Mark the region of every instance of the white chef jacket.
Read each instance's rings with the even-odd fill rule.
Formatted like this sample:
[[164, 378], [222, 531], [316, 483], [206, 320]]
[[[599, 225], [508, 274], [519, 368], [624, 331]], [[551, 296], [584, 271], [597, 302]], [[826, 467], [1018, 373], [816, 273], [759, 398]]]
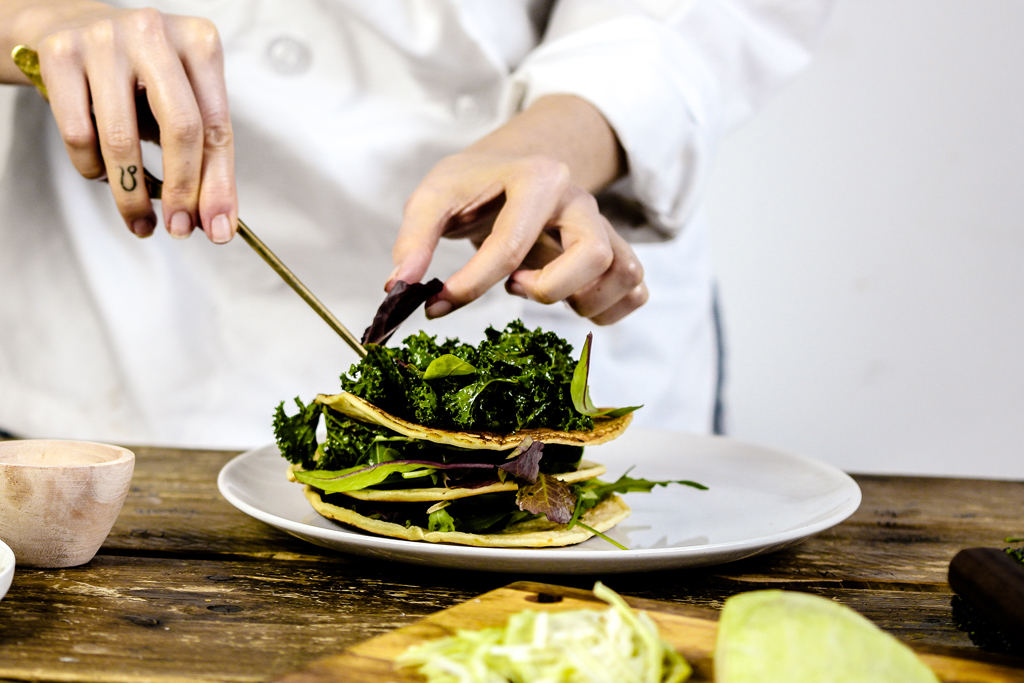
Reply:
[[[418, 314], [395, 337], [419, 330], [478, 342], [487, 324], [500, 328], [513, 318], [560, 333], [578, 349], [590, 330], [595, 334], [591, 368], [592, 394], [600, 405], [644, 404], [636, 423], [704, 432], [710, 430], [718, 377], [708, 233], [698, 209], [720, 135], [747, 117], [772, 90], [807, 62], [809, 47], [828, 11], [825, 0], [293, 0], [160, 0], [159, 10], [211, 18], [221, 34], [235, 136], [240, 215], [357, 336], [380, 303], [405, 200], [436, 161], [465, 147], [544, 94], [572, 93], [596, 105], [613, 127], [628, 157], [629, 174], [601, 196], [618, 230], [635, 244], [650, 291], [650, 302], [618, 324], [603, 329], [573, 315], [564, 305], [542, 306], [493, 290], [478, 302], [434, 322]], [[220, 247], [199, 236], [176, 242], [162, 230], [142, 241], [126, 230], [105, 184], [82, 179], [71, 165], [45, 103], [26, 88], [16, 106], [15, 135], [0, 190], [0, 427], [20, 435], [183, 446], [246, 447], [271, 441], [271, 413], [278, 402], [338, 390], [338, 376], [357, 358], [241, 239]], [[427, 276], [447, 277], [472, 254], [466, 243], [443, 242]], [[146, 146], [146, 166], [159, 173], [159, 150]]]

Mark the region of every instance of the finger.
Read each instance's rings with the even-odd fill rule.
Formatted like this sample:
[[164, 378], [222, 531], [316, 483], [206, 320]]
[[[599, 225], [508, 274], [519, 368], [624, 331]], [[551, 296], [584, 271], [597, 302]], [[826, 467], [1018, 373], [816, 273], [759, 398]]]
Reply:
[[63, 33], [49, 37], [40, 48], [40, 60], [41, 74], [47, 87], [52, 112], [71, 162], [84, 177], [92, 179], [102, 177], [105, 171], [96, 132], [91, 115], [89, 87], [85, 75], [78, 43], [69, 34]]
[[397, 281], [419, 282], [425, 274], [444, 227], [454, 210], [450, 200], [428, 186], [421, 185], [410, 196], [405, 205], [402, 224], [392, 250], [392, 256], [395, 267], [384, 286], [389, 292]]
[[[555, 224], [559, 229], [561, 241], [564, 251], [538, 270], [519, 270], [513, 274], [513, 280], [530, 299], [547, 304], [562, 300], [578, 293], [603, 277], [613, 264], [615, 254], [609, 239], [615, 232], [600, 213], [594, 198], [583, 190], [575, 189], [568, 193], [569, 199], [557, 217]], [[620, 292], [615, 301], [625, 293]]]
[[143, 181], [142, 158], [134, 102], [134, 76], [112, 42], [104, 42], [89, 50], [86, 67], [92, 98], [99, 144], [112, 193], [119, 211], [131, 230], [141, 238], [151, 235], [156, 223], [155, 215]]
[[507, 183], [505, 204], [495, 221], [492, 232], [483, 242], [477, 252], [466, 265], [447, 280], [442, 297], [455, 309], [476, 299], [491, 287], [505, 279], [517, 269], [551, 219], [558, 214], [562, 199], [569, 186], [568, 168], [559, 163], [537, 160], [526, 162]]
[[592, 319], [615, 306], [623, 299], [629, 296], [643, 283], [644, 273], [642, 265], [630, 246], [608, 224], [609, 239], [613, 254], [610, 266], [602, 275], [567, 299], [568, 304], [581, 316]]
[[181, 57], [186, 76], [191, 84], [202, 122], [203, 134], [198, 211], [200, 223], [211, 240], [218, 243], [224, 243], [231, 240], [237, 230], [238, 203], [235, 177], [233, 136], [224, 74], [223, 55], [220, 39], [213, 23], [205, 19], [191, 18], [173, 23], [170, 33], [173, 41], [182, 48]]
[[641, 283], [618, 302], [598, 315], [590, 317], [593, 322], [599, 325], [609, 325], [617, 322], [646, 303], [649, 297], [649, 293], [645, 284]]
[[163, 155], [163, 184], [161, 200], [165, 223], [171, 235], [178, 238], [187, 237], [198, 223], [198, 206], [203, 154], [203, 123], [193, 90], [177, 52], [167, 33], [167, 18], [157, 12], [148, 10], [134, 13], [135, 29], [145, 40], [131, 45], [130, 54], [137, 65], [140, 85], [145, 88], [147, 100], [160, 128], [160, 143]]

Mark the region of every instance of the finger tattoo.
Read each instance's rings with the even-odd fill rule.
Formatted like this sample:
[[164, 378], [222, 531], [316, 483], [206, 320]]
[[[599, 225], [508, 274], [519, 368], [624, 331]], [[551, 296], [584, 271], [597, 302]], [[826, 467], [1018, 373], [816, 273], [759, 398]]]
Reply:
[[120, 182], [122, 189], [129, 192], [135, 190], [138, 184], [135, 174], [138, 169], [136, 165], [131, 165], [126, 168], [118, 166], [121, 172]]

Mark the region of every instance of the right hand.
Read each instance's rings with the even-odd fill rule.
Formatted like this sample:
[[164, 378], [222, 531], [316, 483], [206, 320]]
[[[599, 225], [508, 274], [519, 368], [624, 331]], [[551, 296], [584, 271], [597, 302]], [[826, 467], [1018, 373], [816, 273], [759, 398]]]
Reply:
[[72, 163], [85, 178], [108, 178], [115, 202], [129, 229], [141, 238], [152, 234], [157, 220], [143, 180], [140, 139], [160, 143], [163, 155], [162, 211], [165, 225], [172, 236], [183, 238], [200, 226], [212, 241], [224, 244], [235, 234], [237, 217], [233, 138], [223, 71], [223, 54], [217, 30], [208, 19], [163, 14], [153, 9], [124, 10], [93, 2], [64, 3], [58, 12], [48, 7], [29, 10], [20, 25], [30, 27], [16, 36], [38, 52], [43, 80], [47, 88], [53, 114]]

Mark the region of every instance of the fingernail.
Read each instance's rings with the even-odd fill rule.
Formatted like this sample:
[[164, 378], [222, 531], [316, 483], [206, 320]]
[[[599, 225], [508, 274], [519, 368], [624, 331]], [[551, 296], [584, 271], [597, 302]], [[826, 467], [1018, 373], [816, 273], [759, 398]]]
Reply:
[[432, 319], [442, 317], [448, 314], [453, 310], [453, 306], [451, 302], [443, 299], [437, 301], [429, 306], [425, 310], [427, 318]]
[[171, 219], [169, 229], [169, 234], [176, 239], [184, 239], [190, 236], [192, 229], [192, 220], [188, 213], [181, 211], [174, 213]]
[[396, 283], [396, 278], [403, 264], [397, 264], [388, 277], [384, 287], [385, 291], [389, 293]]
[[506, 281], [505, 288], [509, 294], [526, 299], [527, 295], [526, 291], [521, 284], [510, 278]]
[[152, 234], [155, 228], [155, 221], [149, 218], [140, 218], [133, 221], [131, 228], [133, 233], [139, 237], [143, 238], [148, 237]]
[[211, 224], [212, 235], [211, 236], [212, 241], [220, 244], [225, 243], [231, 240], [232, 236], [230, 221], [227, 215], [221, 214], [214, 218]]

